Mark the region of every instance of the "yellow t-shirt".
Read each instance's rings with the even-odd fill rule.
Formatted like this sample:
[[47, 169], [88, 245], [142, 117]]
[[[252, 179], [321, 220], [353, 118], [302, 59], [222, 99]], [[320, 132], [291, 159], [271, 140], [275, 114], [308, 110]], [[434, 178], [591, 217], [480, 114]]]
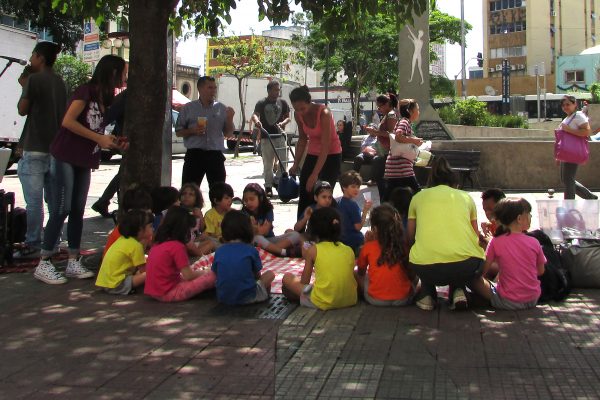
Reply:
[[206, 227], [204, 232], [209, 235], [218, 239], [221, 239], [222, 235], [221, 224], [223, 220], [225, 214], [219, 214], [215, 208], [212, 208], [208, 211], [207, 211], [204, 217]]
[[313, 288], [310, 297], [311, 302], [320, 309], [325, 310], [330, 309], [341, 308], [355, 305], [357, 301], [357, 284], [353, 273], [355, 262], [354, 252], [351, 248], [338, 241], [336, 245], [332, 242], [322, 242], [316, 244], [316, 257], [314, 265], [315, 277]]
[[415, 243], [410, 250], [409, 261], [414, 264], [423, 265], [463, 261], [471, 257], [484, 259], [484, 253], [478, 242], [478, 237], [472, 226], [471, 221], [477, 219], [477, 213], [475, 203], [468, 193], [445, 185], [440, 185], [425, 189], [416, 194], [411, 201], [408, 214], [408, 219], [416, 219], [416, 228]]
[[132, 268], [142, 265], [146, 263], [143, 245], [133, 237], [126, 238], [121, 236], [111, 245], [103, 259], [96, 281], [96, 286], [107, 288], [116, 288], [127, 276], [132, 274]]

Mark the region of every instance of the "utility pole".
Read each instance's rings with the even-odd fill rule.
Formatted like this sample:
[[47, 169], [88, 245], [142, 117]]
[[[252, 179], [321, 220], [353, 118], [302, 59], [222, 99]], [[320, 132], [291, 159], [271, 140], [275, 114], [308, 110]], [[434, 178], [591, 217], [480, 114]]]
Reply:
[[[461, 62], [464, 67], [465, 63], [465, 46], [466, 48], [465, 39], [465, 31], [464, 8], [464, 0], [461, 0]], [[465, 100], [467, 96], [466, 83], [466, 72], [463, 66], [461, 76], [462, 96]]]

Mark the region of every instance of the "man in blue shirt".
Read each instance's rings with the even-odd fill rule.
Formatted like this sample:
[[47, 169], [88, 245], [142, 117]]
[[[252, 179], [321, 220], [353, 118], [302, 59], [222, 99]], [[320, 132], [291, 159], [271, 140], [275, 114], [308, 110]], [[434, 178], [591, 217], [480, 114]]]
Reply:
[[198, 81], [199, 100], [188, 103], [181, 109], [176, 125], [176, 136], [184, 138], [184, 144], [187, 150], [185, 155], [182, 176], [182, 184], [191, 182], [200, 186], [205, 174], [210, 185], [217, 182], [225, 182], [226, 174], [224, 162], [225, 158], [222, 152], [224, 148], [224, 138], [233, 136], [234, 127], [233, 119], [235, 111], [216, 100], [217, 88], [214, 77], [202, 76]]

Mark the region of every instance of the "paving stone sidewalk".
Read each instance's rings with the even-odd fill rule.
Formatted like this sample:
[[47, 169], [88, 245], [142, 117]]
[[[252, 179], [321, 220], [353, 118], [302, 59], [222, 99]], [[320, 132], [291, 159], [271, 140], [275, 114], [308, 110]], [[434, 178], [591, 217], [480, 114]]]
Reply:
[[[377, 308], [361, 303], [355, 308], [326, 312], [297, 308], [286, 320], [257, 318], [270, 312], [267, 306], [232, 309], [217, 305], [212, 293], [182, 304], [161, 304], [138, 294], [122, 298], [108, 295], [94, 289], [92, 281], [72, 281], [62, 286], [48, 286], [26, 274], [0, 274], [0, 399], [296, 399], [357, 399], [600, 399], [600, 290], [578, 290], [564, 303], [541, 306], [531, 311], [511, 312], [482, 309], [454, 313], [444, 306], [431, 313], [412, 308]], [[101, 248], [113, 224], [89, 210], [118, 166], [105, 163], [94, 175], [86, 212], [82, 248]], [[254, 156], [228, 161], [228, 173], [237, 194], [249, 181], [260, 181], [260, 159]], [[285, 228], [295, 216], [296, 204], [275, 202], [278, 227]], [[173, 160], [174, 185], [178, 186], [182, 160]], [[85, 264], [97, 269], [98, 257], [86, 257]], [[543, 194], [525, 194], [533, 202]], [[10, 185], [16, 178], [10, 176], [2, 185]]]

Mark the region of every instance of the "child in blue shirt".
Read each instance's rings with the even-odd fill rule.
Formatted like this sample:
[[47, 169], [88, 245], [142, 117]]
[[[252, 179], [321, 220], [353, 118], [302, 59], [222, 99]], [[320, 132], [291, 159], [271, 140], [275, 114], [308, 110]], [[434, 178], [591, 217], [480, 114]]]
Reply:
[[369, 211], [372, 205], [372, 201], [365, 201], [362, 213], [359, 206], [353, 199], [357, 197], [360, 193], [360, 187], [362, 183], [361, 176], [355, 171], [351, 170], [344, 173], [340, 178], [340, 184], [342, 188], [343, 196], [338, 202], [337, 207], [341, 217], [342, 226], [341, 237], [341, 242], [353, 249], [356, 256], [359, 252], [360, 248], [364, 242], [364, 236], [361, 231]]
[[249, 216], [237, 210], [231, 210], [225, 215], [221, 224], [222, 236], [225, 243], [216, 250], [212, 267], [212, 271], [216, 274], [216, 286], [217, 298], [219, 302], [230, 305], [240, 305], [266, 301], [269, 297], [271, 286], [276, 275], [271, 271], [266, 271], [261, 274], [262, 264], [257, 250], [252, 245], [254, 234], [252, 224]]

